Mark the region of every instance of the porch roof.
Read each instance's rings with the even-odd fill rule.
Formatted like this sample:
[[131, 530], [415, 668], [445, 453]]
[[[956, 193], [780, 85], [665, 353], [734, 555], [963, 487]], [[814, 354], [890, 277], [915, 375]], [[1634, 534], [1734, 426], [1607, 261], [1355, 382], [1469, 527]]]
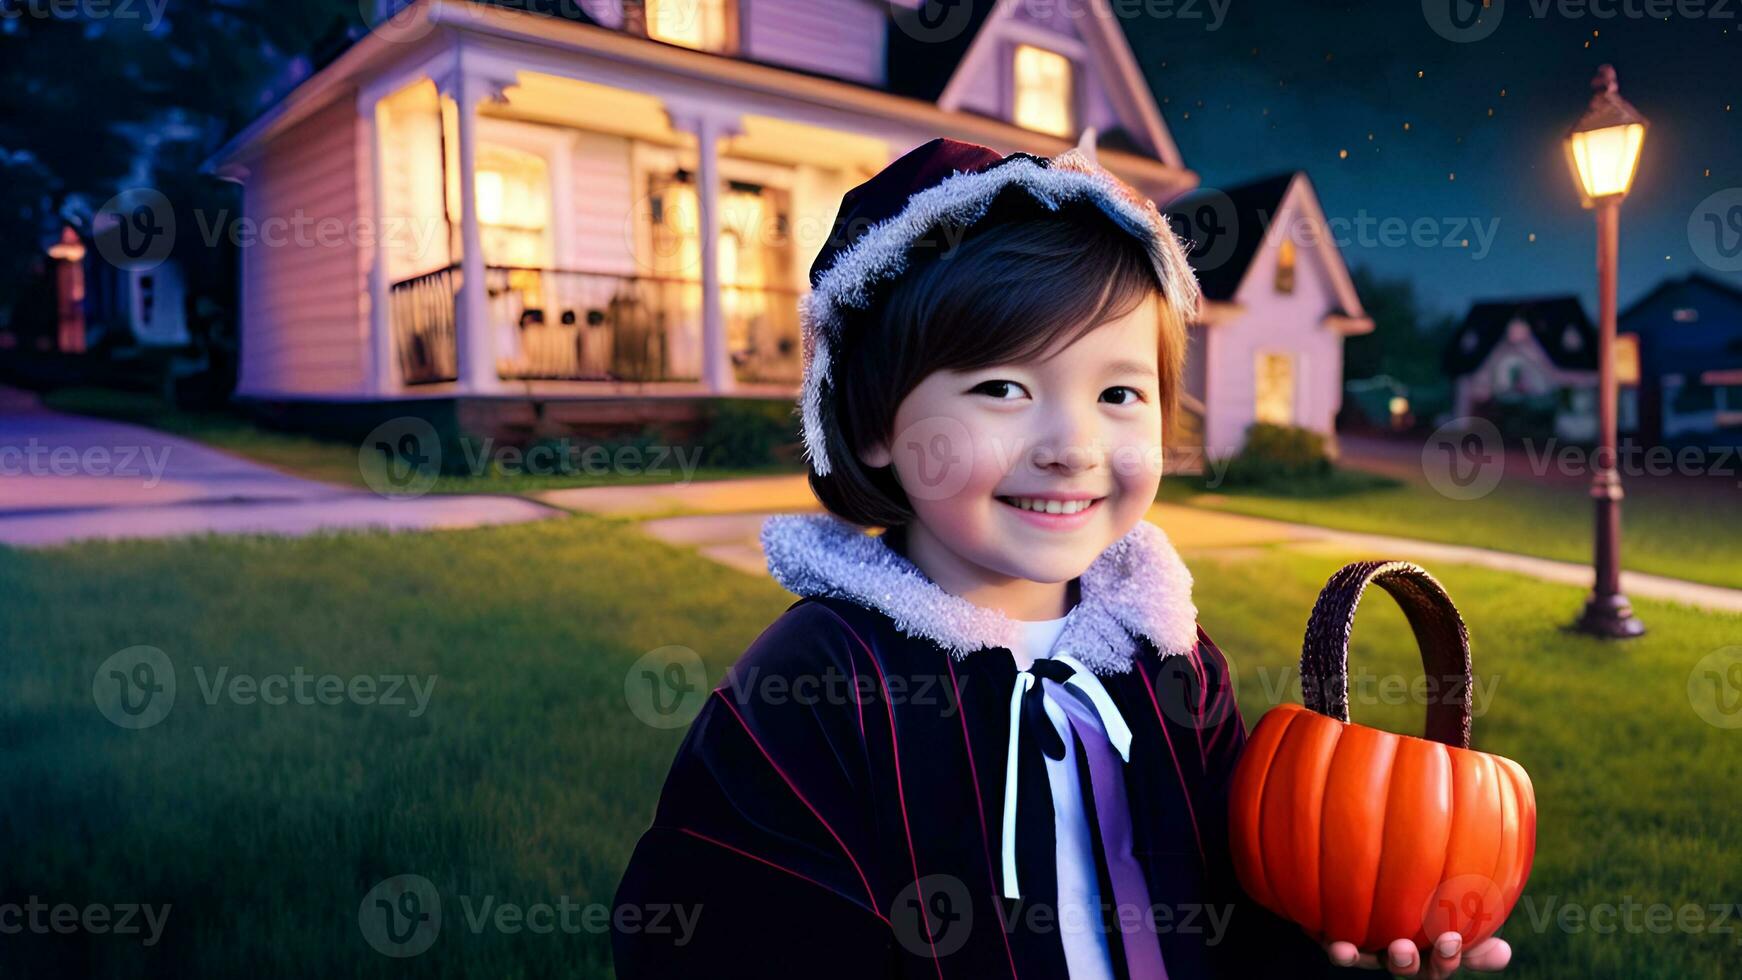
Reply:
[[[442, 46], [444, 33], [526, 43], [664, 71], [764, 96], [773, 95], [799, 103], [849, 110], [913, 128], [916, 140], [942, 134], [1050, 156], [1068, 149], [1075, 143], [972, 112], [946, 110], [893, 76], [888, 89], [726, 55], [693, 50], [640, 37], [594, 23], [584, 16], [559, 18], [527, 10], [525, 0], [511, 6], [495, 0], [413, 0], [425, 9], [429, 45]], [[409, 45], [379, 29], [370, 32], [298, 85], [230, 139], [204, 162], [204, 170], [230, 176], [260, 144], [337, 99], [349, 97], [385, 72], [405, 62]], [[1137, 149], [1133, 142], [1112, 132], [1097, 147], [1101, 163], [1164, 202], [1195, 187], [1198, 178], [1191, 170], [1171, 165]], [[792, 85], [795, 75], [807, 80], [802, 88]]]

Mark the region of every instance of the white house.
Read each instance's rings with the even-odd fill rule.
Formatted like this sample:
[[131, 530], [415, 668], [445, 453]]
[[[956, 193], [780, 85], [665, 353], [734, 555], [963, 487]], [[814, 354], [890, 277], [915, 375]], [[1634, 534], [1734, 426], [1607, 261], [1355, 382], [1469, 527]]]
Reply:
[[[1551, 421], [1554, 435], [1571, 441], [1593, 441], [1597, 434], [1598, 334], [1576, 296], [1566, 295], [1536, 298], [1481, 301], [1473, 304], [1459, 330], [1452, 335], [1443, 354], [1443, 365], [1454, 386], [1454, 413], [1456, 417], [1490, 414], [1499, 406], [1534, 406]], [[1621, 333], [1615, 338], [1618, 388], [1617, 428], [1624, 432], [1636, 430], [1638, 419], [1639, 354], [1635, 334]]]
[[[513, 423], [531, 415], [627, 422], [679, 417], [708, 397], [792, 397], [801, 370], [796, 303], [843, 193], [910, 149], [939, 135], [1051, 156], [1094, 128], [1100, 162], [1164, 206], [1198, 184], [1183, 164], [1117, 21], [1090, 5], [965, 2], [918, 15], [915, 0], [598, 0], [550, 4], [519, 0], [413, 0], [250, 124], [212, 158], [212, 170], [243, 183], [241, 398], [278, 405], [448, 400], [476, 424]], [[1328, 432], [1341, 379], [1334, 338], [1318, 308], [1304, 319], [1268, 322], [1269, 350], [1292, 352], [1297, 401], [1288, 416]], [[1341, 263], [1309, 259], [1301, 290], [1358, 318], [1359, 302], [1340, 293]], [[1252, 360], [1236, 365], [1211, 354], [1209, 392], [1251, 402]], [[1209, 431], [1221, 435], [1243, 427], [1211, 414]], [[1308, 193], [1287, 203], [1316, 212]]]
[[1217, 458], [1240, 450], [1249, 424], [1263, 422], [1307, 428], [1326, 436], [1328, 449], [1336, 453], [1334, 421], [1341, 405], [1343, 338], [1372, 331], [1374, 323], [1367, 317], [1307, 174], [1296, 171], [1220, 190], [1203, 189], [1172, 205], [1167, 212], [1177, 231], [1193, 243], [1191, 258], [1206, 296], [1204, 321], [1192, 326], [1185, 389], [1201, 406], [1205, 454]]

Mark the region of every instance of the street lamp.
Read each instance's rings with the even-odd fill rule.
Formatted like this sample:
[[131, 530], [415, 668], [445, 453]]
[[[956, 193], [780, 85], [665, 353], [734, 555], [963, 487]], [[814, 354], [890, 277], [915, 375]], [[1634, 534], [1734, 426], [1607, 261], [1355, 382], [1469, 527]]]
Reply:
[[1639, 636], [1645, 626], [1633, 616], [1631, 604], [1619, 589], [1620, 502], [1623, 494], [1616, 466], [1616, 411], [1617, 401], [1615, 359], [1619, 205], [1632, 184], [1643, 143], [1647, 120], [1619, 95], [1616, 74], [1612, 66], [1602, 65], [1592, 81], [1593, 94], [1587, 111], [1565, 138], [1569, 162], [1580, 188], [1584, 207], [1596, 210], [1599, 325], [1599, 446], [1589, 493], [1595, 501], [1594, 586], [1574, 628], [1602, 637], [1617, 638]]

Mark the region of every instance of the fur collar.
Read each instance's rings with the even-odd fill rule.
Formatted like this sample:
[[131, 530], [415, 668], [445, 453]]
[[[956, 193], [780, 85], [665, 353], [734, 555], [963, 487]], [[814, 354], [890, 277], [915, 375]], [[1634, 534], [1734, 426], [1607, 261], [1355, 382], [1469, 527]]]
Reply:
[[[884, 542], [831, 515], [780, 515], [766, 520], [760, 536], [771, 573], [781, 586], [802, 597], [838, 596], [886, 614], [903, 634], [934, 642], [959, 658], [980, 649], [1010, 647], [1017, 624], [998, 610], [983, 608], [944, 591]], [[1162, 529], [1146, 521], [1111, 546], [1080, 577], [1080, 601], [1069, 615], [1057, 649], [1067, 651], [1099, 675], [1129, 672], [1140, 636], [1154, 645], [1162, 656], [1187, 653], [1195, 647], [1197, 611], [1191, 597], [1192, 577]]]

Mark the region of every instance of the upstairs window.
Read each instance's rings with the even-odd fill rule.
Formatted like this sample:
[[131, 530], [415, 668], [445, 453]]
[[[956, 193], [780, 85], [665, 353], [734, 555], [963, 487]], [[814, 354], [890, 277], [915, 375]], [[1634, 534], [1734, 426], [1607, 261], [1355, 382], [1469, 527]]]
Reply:
[[1072, 110], [1074, 99], [1072, 66], [1069, 58], [1056, 52], [1021, 43], [1015, 48], [1013, 80], [1014, 103], [1013, 116], [1015, 124], [1031, 130], [1068, 138], [1074, 135], [1075, 123]]
[[1296, 254], [1295, 244], [1290, 236], [1285, 231], [1278, 249], [1274, 283], [1275, 292], [1285, 294], [1293, 293], [1295, 284]]
[[646, 31], [650, 38], [693, 49], [719, 53], [731, 53], [736, 47], [737, 10], [735, 0], [645, 0]]

